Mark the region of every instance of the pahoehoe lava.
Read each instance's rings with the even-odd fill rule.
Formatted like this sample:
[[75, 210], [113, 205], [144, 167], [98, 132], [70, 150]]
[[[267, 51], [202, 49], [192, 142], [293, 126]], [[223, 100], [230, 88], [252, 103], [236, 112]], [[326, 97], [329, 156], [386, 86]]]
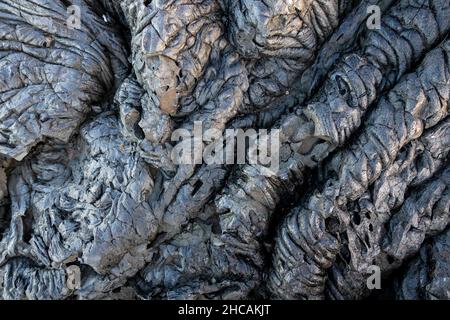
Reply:
[[[396, 299], [450, 299], [450, 123], [448, 118], [450, 99], [450, 0], [0, 0], [0, 299], [365, 299], [386, 296]], [[254, 131], [261, 140], [264, 130], [279, 132], [278, 170], [268, 175], [266, 163], [205, 162], [179, 163], [172, 157], [178, 143], [172, 137], [179, 132], [194, 132], [201, 122], [201, 134]], [[366, 284], [374, 265], [378, 268], [383, 286], [375, 292]], [[378, 8], [379, 26], [368, 25], [375, 13], [368, 8]], [[203, 151], [212, 149], [214, 139], [199, 141]], [[252, 148], [250, 142], [243, 146], [245, 152]], [[78, 272], [75, 284], [71, 277]]]

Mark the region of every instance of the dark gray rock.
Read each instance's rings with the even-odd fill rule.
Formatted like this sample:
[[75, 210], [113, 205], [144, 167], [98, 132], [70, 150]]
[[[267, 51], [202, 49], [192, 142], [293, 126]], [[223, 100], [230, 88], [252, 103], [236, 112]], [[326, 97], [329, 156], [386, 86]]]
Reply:
[[446, 300], [450, 299], [450, 290], [449, 277], [450, 273], [449, 266], [449, 256], [448, 254], [450, 242], [448, 228], [444, 233], [433, 238], [422, 246], [416, 258], [408, 264], [406, 272], [397, 279], [394, 280], [398, 299], [417, 300], [423, 299], [438, 300]]
[[[377, 266], [387, 290], [400, 299], [450, 299], [449, 269], [450, 175], [448, 161], [450, 146], [450, 123], [448, 119], [450, 91], [450, 6], [447, 0], [152, 0], [0, 0], [0, 299], [222, 299], [277, 298], [288, 299], [362, 299], [372, 295], [367, 283], [371, 266]], [[195, 122], [201, 122], [203, 133], [212, 128], [223, 135], [226, 129], [280, 129], [280, 169], [271, 175], [263, 164], [179, 164], [171, 157], [176, 145], [171, 136], [178, 128], [192, 132]], [[371, 4], [380, 7], [381, 29], [369, 29], [366, 24]], [[80, 25], [76, 28], [69, 22], [74, 4], [80, 9]], [[201, 141], [202, 148], [214, 147], [213, 140]]]

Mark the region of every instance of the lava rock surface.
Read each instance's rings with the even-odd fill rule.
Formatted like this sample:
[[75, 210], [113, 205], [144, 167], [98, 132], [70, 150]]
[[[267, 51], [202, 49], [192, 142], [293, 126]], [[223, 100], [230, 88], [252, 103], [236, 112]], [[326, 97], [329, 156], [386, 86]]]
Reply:
[[[0, 0], [0, 299], [361, 299], [387, 296], [397, 299], [450, 299], [450, 122], [448, 118], [450, 95], [450, 2], [446, 0]], [[180, 130], [192, 132], [200, 122], [202, 133], [212, 130], [221, 136], [232, 130], [279, 130], [279, 169], [270, 175], [262, 163], [177, 163], [172, 156], [177, 144], [171, 137]], [[374, 291], [366, 284], [375, 265], [381, 274], [382, 288]], [[368, 25], [375, 7], [380, 13], [379, 28]], [[200, 145], [207, 149], [213, 142], [205, 139]], [[74, 269], [79, 279], [72, 285]]]

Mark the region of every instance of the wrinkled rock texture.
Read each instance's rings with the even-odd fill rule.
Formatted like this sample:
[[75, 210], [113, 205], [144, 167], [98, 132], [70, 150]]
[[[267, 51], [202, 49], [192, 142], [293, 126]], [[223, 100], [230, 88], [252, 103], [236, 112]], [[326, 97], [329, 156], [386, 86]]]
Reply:
[[[450, 2], [446, 0], [0, 0], [0, 299], [359, 299], [385, 297], [400, 299], [450, 299], [450, 123], [448, 118], [450, 94]], [[280, 129], [280, 169], [269, 176], [261, 164], [178, 164], [170, 157], [176, 143], [170, 138], [176, 129], [192, 130], [198, 121], [204, 130], [213, 129], [222, 134], [227, 129]], [[366, 283], [373, 265], [380, 269], [382, 289], [370, 290]], [[372, 28], [367, 23], [373, 4], [381, 11], [380, 28]], [[75, 287], [68, 284], [74, 266], [79, 272], [80, 280]], [[79, 26], [69, 23], [75, 5], [79, 10]]]

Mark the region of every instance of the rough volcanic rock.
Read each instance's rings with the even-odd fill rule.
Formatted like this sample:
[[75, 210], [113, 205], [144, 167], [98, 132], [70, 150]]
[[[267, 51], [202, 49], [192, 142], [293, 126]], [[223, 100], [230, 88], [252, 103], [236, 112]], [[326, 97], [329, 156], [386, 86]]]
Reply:
[[[0, 0], [0, 299], [363, 299], [374, 295], [367, 283], [374, 266], [380, 271], [383, 292], [398, 299], [450, 299], [450, 188], [450, 123], [448, 118], [450, 95], [450, 3], [443, 0]], [[209, 153], [210, 158], [196, 156], [181, 163], [175, 156], [181, 141]], [[266, 142], [278, 167], [251, 161], [251, 153], [261, 154], [254, 141]], [[230, 131], [249, 134], [247, 143], [233, 145], [223, 155], [219, 148]], [[268, 139], [263, 129], [279, 133], [278, 145]], [[203, 135], [200, 142], [191, 135]]]

